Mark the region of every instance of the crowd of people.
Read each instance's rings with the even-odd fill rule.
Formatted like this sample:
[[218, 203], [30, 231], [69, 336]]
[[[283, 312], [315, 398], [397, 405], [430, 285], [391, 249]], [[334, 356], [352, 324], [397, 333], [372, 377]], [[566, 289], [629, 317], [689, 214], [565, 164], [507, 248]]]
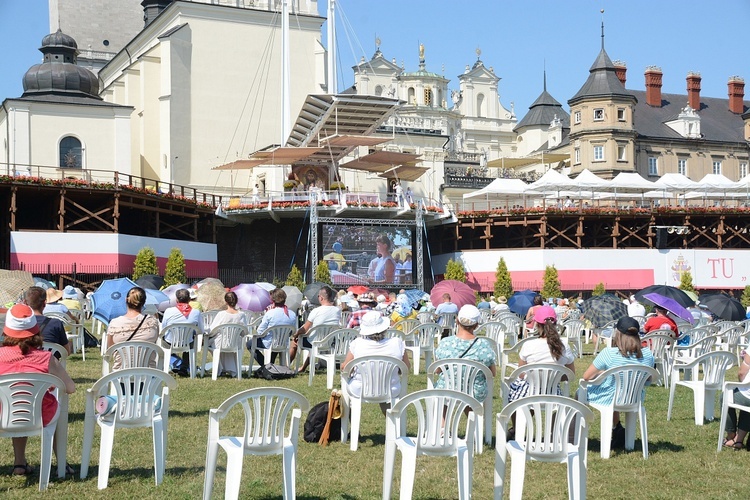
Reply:
[[[433, 305], [427, 293], [415, 300], [413, 294], [365, 292], [358, 294], [322, 286], [315, 297], [319, 304], [314, 308], [308, 299], [299, 310], [287, 307], [285, 290], [277, 289], [270, 291], [271, 302], [246, 345], [261, 366], [266, 362], [262, 350], [270, 347], [271, 337], [266, 331], [281, 324], [290, 328], [290, 361], [300, 354], [300, 349], [310, 349], [316, 327], [355, 328], [360, 336], [350, 344], [341, 370], [354, 360], [369, 355], [388, 356], [402, 361], [408, 370], [411, 364], [404, 338], [385, 334], [389, 328], [399, 328], [401, 320], [418, 318], [420, 312], [432, 312], [442, 331], [435, 352], [436, 359], [461, 358], [482, 363], [495, 378], [499, 361], [495, 345], [476, 332], [487, 319], [486, 310], [495, 315], [510, 314], [507, 297], [492, 295], [476, 304], [456, 304], [449, 293], [442, 294], [440, 303]], [[24, 303], [15, 305], [6, 313], [3, 344], [0, 348], [0, 375], [11, 373], [51, 373], [61, 379], [67, 394], [77, 390], [71, 378], [52, 353], [40, 349], [42, 342], [52, 342], [71, 352], [64, 325], [59, 319], [47, 317], [44, 313], [70, 314], [81, 306], [72, 290], [50, 291], [34, 286], [25, 291]], [[238, 308], [238, 297], [233, 291], [224, 294], [225, 307], [213, 316], [209, 329], [205, 333], [200, 306], [188, 289], [176, 290], [174, 306], [167, 308], [159, 318], [144, 311], [146, 291], [135, 286], [125, 296], [126, 314], [110, 320], [106, 333], [108, 346], [131, 341], [159, 342], [160, 333], [170, 325], [190, 323], [198, 332], [206, 334], [205, 342], [212, 343], [211, 333], [217, 326], [227, 324], [250, 324], [248, 314]], [[642, 341], [642, 336], [650, 332], [667, 333], [675, 339], [681, 338], [678, 323], [670, 312], [657, 305], [647, 318], [645, 306], [633, 296], [625, 300], [628, 315], [619, 318], [613, 328], [610, 345], [602, 349], [583, 372], [582, 379], [590, 382], [610, 368], [634, 364], [654, 367], [655, 359], [649, 344]], [[560, 298], [549, 305], [537, 294], [523, 319], [528, 337], [518, 352], [518, 367], [546, 362], [563, 366], [575, 373], [576, 356], [561, 332], [568, 317], [580, 304]], [[725, 447], [741, 450], [750, 428], [750, 413], [730, 409], [727, 418]], [[13, 438], [14, 475], [27, 475], [34, 472], [25, 459], [26, 438]], [[588, 388], [586, 394], [590, 403], [609, 404], [614, 396], [614, 379]], [[241, 369], [233, 356], [223, 356], [214, 361], [215, 370], [234, 378]], [[529, 382], [521, 375], [509, 384], [508, 401], [525, 397], [529, 390]], [[475, 378], [472, 395], [480, 402], [489, 397], [487, 380], [483, 374]], [[611, 447], [625, 446], [625, 430], [615, 413], [613, 423]], [[742, 351], [738, 376], [739, 382], [750, 383], [750, 354]], [[51, 394], [46, 394], [43, 406], [43, 418], [47, 423], [56, 412], [57, 402]], [[188, 355], [169, 360], [174, 372], [187, 376]], [[382, 276], [394, 271], [395, 264], [387, 258], [379, 262], [374, 276]], [[750, 406], [750, 389], [740, 388], [734, 391], [734, 402]], [[355, 371], [345, 387], [356, 396], [361, 389], [361, 380]], [[389, 256], [389, 239], [377, 241], [380, 255]], [[392, 395], [401, 393], [400, 378], [394, 375], [391, 385]], [[436, 388], [446, 387], [448, 382], [440, 373]], [[120, 359], [114, 358], [112, 370], [121, 369]], [[308, 370], [309, 357], [298, 371]], [[342, 324], [342, 313], [348, 313], [346, 325]], [[148, 366], [156, 368], [156, 359], [152, 357]], [[162, 340], [168, 344], [173, 340], [166, 334]], [[585, 315], [576, 314], [576, 318], [585, 319]]]

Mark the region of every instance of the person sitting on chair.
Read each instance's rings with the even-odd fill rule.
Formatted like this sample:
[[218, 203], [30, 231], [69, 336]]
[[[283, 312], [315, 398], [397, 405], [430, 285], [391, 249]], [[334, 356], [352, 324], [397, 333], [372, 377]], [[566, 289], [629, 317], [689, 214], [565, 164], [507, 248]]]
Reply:
[[[265, 360], [263, 350], [270, 348], [273, 339], [271, 334], [260, 337], [263, 334], [270, 328], [274, 326], [284, 325], [297, 326], [297, 317], [296, 312], [288, 308], [285, 304], [287, 296], [285, 291], [279, 288], [275, 288], [270, 294], [273, 303], [271, 308], [266, 311], [257, 329], [258, 338], [256, 340], [255, 360], [262, 366], [265, 365]], [[272, 352], [270, 363], [274, 362], [278, 354], [277, 352]], [[247, 342], [248, 350], [252, 348], [252, 339]]]
[[[314, 327], [320, 325], [333, 325], [338, 326], [341, 322], [341, 310], [334, 304], [336, 292], [330, 286], [322, 286], [318, 293], [318, 299], [321, 305], [312, 310], [309, 315], [306, 322], [296, 331], [292, 339], [292, 344], [290, 350], [290, 362], [294, 360], [296, 356], [298, 348], [299, 337], [303, 335], [303, 347], [311, 349], [312, 345], [306, 335]], [[303, 364], [299, 371], [301, 373], [305, 371], [309, 364], [309, 358], [304, 360]]]

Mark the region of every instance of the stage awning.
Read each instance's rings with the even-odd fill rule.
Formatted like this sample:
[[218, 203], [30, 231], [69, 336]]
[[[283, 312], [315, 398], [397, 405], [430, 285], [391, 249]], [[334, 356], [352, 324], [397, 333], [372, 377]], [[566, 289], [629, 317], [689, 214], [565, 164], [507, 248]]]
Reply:
[[262, 165], [266, 166], [275, 165], [290, 165], [304, 160], [314, 154], [324, 149], [323, 148], [311, 147], [296, 148], [292, 147], [281, 147], [275, 146], [268, 149], [255, 152], [246, 160], [239, 160], [214, 168], [214, 170], [227, 170], [250, 169], [256, 166]]
[[388, 171], [379, 174], [379, 177], [390, 179], [396, 179], [404, 181], [415, 181], [421, 177], [425, 173], [429, 170], [429, 168], [410, 165], [403, 165], [388, 170]]
[[567, 160], [570, 158], [570, 154], [549, 153], [542, 154], [536, 154], [531, 156], [520, 158], [499, 158], [492, 160], [487, 163], [487, 166], [493, 168], [518, 168], [543, 163], [557, 163], [561, 161]]
[[406, 166], [415, 166], [414, 164], [418, 162], [420, 155], [415, 154], [394, 152], [379, 150], [346, 163], [339, 165], [343, 168], [379, 173], [383, 173], [395, 167]]

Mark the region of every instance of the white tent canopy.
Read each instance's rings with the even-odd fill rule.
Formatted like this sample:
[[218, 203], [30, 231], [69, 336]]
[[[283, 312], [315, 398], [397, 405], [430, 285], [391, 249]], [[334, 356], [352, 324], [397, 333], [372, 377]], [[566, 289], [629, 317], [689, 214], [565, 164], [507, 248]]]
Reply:
[[610, 181], [603, 179], [587, 169], [585, 169], [572, 181], [576, 183], [579, 189], [586, 189], [599, 190], [608, 189], [610, 185]]
[[702, 198], [713, 199], [728, 197], [728, 193], [736, 190], [738, 183], [732, 181], [723, 175], [717, 174], [707, 174], [697, 183], [701, 188], [689, 192], [684, 195], [686, 199]]
[[575, 180], [571, 179], [567, 176], [552, 169], [549, 169], [543, 176], [533, 183], [529, 185], [530, 189], [537, 191], [548, 193], [549, 192], [558, 192], [562, 190], [573, 190], [579, 187]]
[[529, 184], [520, 179], [513, 178], [511, 179], [499, 178], [492, 181], [490, 184], [479, 190], [462, 195], [464, 199], [476, 198], [495, 199], [503, 199], [511, 196], [516, 197], [526, 195], [530, 197], [539, 193], [529, 189]]

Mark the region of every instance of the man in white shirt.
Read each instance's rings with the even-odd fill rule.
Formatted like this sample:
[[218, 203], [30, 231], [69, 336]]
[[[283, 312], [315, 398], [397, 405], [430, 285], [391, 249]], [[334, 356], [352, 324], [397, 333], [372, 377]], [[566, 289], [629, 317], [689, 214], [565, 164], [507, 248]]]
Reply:
[[645, 316], [646, 312], [644, 306], [637, 301], [634, 295], [630, 295], [629, 299], [629, 303], [627, 306], [628, 316], [632, 317], [637, 316]]

